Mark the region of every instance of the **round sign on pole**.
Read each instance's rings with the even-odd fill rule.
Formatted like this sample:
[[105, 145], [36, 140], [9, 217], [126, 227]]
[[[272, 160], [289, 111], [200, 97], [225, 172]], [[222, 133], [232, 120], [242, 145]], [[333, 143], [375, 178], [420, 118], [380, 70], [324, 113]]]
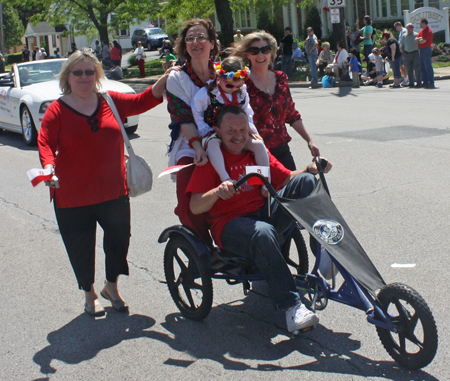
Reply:
[[338, 8], [345, 7], [346, 5], [346, 0], [328, 0], [328, 8]]

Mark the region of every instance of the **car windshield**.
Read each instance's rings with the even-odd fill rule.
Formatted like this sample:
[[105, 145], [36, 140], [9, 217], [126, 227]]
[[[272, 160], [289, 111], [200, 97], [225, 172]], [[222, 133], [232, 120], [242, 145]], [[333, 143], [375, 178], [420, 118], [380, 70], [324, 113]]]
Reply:
[[158, 28], [151, 28], [153, 29], [149, 29], [148, 32], [149, 35], [160, 34], [164, 33], [163, 32], [162, 29]]
[[43, 61], [34, 61], [30, 63], [19, 64], [17, 65], [19, 73], [20, 87], [28, 86], [28, 85], [50, 81], [57, 79], [57, 76], [60, 72], [62, 67], [66, 60], [45, 60]]

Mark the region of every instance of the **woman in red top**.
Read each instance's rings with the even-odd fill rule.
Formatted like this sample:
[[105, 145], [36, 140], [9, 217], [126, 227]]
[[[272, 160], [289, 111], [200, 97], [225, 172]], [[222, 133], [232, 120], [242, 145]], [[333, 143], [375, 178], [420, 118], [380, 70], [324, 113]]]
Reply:
[[119, 66], [121, 65], [121, 52], [120, 45], [114, 39], [113, 43], [113, 47], [110, 50], [110, 56], [112, 63], [113, 63]]
[[[119, 294], [117, 286], [118, 274], [128, 275], [127, 255], [130, 235], [130, 211], [124, 159], [124, 144], [120, 127], [108, 105], [99, 92], [101, 88], [100, 79], [104, 78], [101, 64], [93, 54], [82, 51], [77, 51], [71, 55], [60, 74], [60, 87], [63, 93], [62, 97], [51, 103], [44, 116], [38, 138], [40, 159], [44, 168], [52, 167], [59, 180], [59, 187], [55, 187], [55, 182], [49, 182], [59, 228], [80, 288], [85, 291], [85, 310], [89, 315], [100, 316], [106, 314], [98, 300], [98, 296], [94, 288], [96, 227], [98, 222], [104, 231], [104, 250], [106, 258], [106, 282], [101, 294], [105, 299], [109, 299], [116, 310], [125, 311], [129, 309]], [[155, 85], [139, 95], [110, 92], [123, 121], [128, 116], [140, 114], [161, 103], [167, 75], [166, 73]]]
[[290, 93], [287, 76], [282, 72], [273, 70], [277, 47], [275, 38], [267, 32], [260, 31], [246, 35], [242, 41], [237, 45], [235, 54], [242, 57], [251, 70], [250, 79], [246, 82], [251, 106], [254, 112], [254, 123], [270, 152], [288, 169], [295, 171], [296, 167], [288, 143], [291, 139], [284, 124], [289, 123], [306, 141], [313, 156], [320, 156], [320, 152], [303, 124], [300, 114], [296, 109]]

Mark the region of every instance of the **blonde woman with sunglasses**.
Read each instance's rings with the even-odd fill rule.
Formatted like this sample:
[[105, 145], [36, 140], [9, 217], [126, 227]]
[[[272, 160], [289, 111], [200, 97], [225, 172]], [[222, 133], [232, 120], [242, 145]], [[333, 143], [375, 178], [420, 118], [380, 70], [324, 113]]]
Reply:
[[[222, 62], [215, 65], [216, 74], [216, 78], [210, 82], [209, 86], [200, 89], [196, 94], [191, 105], [196, 124], [200, 135], [203, 139], [203, 146], [208, 156], [209, 160], [223, 182], [230, 179], [230, 176], [226, 170], [223, 155], [220, 147], [221, 143], [215, 132], [216, 127], [219, 114], [226, 105], [234, 105], [242, 108], [248, 117], [249, 121], [249, 138], [245, 147], [246, 150], [254, 152], [256, 163], [261, 166], [270, 166], [267, 150], [256, 129], [253, 123], [253, 111], [249, 104], [249, 98], [246, 89], [245, 81], [249, 78], [250, 72], [241, 58], [234, 56], [224, 59]], [[267, 189], [262, 192], [266, 193]]]
[[276, 39], [269, 33], [262, 31], [247, 34], [242, 41], [236, 45], [234, 54], [242, 58], [251, 71], [250, 77], [246, 84], [251, 106], [254, 113], [253, 119], [259, 134], [263, 139], [266, 146], [273, 155], [288, 169], [295, 171], [296, 167], [288, 144], [291, 139], [286, 128], [286, 123], [290, 124], [302, 137], [306, 141], [313, 156], [320, 156], [320, 152], [303, 124], [300, 113], [296, 109], [290, 93], [288, 78], [283, 72], [273, 70], [277, 47]]
[[[48, 182], [59, 228], [63, 240], [80, 289], [84, 290], [85, 298], [85, 313], [94, 316], [105, 316], [105, 311], [101, 305], [94, 287], [96, 232], [97, 223], [104, 229], [103, 247], [105, 254], [106, 282], [101, 294], [106, 299], [110, 301], [115, 310], [126, 313], [128, 307], [119, 293], [117, 283], [119, 274], [128, 275], [127, 255], [130, 237], [130, 207], [125, 175], [124, 152], [124, 143], [120, 127], [107, 103], [101, 95], [101, 80], [104, 76], [101, 64], [94, 55], [85, 51], [76, 51], [70, 57], [61, 71], [59, 78], [63, 96], [51, 103], [44, 115], [38, 137], [40, 159], [44, 168], [51, 168], [55, 176], [52, 181]], [[115, 103], [122, 119], [143, 113], [161, 103], [168, 73], [149, 89], [138, 95], [113, 92], [109, 92]]]

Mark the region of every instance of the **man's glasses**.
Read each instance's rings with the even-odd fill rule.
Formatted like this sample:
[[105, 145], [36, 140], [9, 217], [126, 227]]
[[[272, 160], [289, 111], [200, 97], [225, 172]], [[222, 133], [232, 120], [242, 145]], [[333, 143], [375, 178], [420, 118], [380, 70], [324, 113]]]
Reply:
[[185, 42], [188, 43], [193, 43], [196, 39], [198, 43], [202, 43], [208, 40], [208, 37], [204, 36], [205, 35], [200, 35], [200, 36], [193, 37], [195, 36], [189, 36], [185, 38]]
[[87, 76], [93, 76], [95, 74], [95, 70], [84, 70], [86, 71], [78, 70], [74, 70], [76, 71], [71, 71], [71, 72], [74, 76], [79, 77], [83, 75], [83, 73]]
[[90, 116], [87, 121], [91, 128], [90, 128], [92, 132], [98, 132], [100, 128], [98, 125], [98, 119], [96, 117]]
[[268, 45], [267, 45], [260, 48], [258, 47], [251, 47], [246, 51], [250, 54], [253, 55], [257, 55], [261, 52], [263, 54], [267, 54], [271, 53], [272, 48]]

